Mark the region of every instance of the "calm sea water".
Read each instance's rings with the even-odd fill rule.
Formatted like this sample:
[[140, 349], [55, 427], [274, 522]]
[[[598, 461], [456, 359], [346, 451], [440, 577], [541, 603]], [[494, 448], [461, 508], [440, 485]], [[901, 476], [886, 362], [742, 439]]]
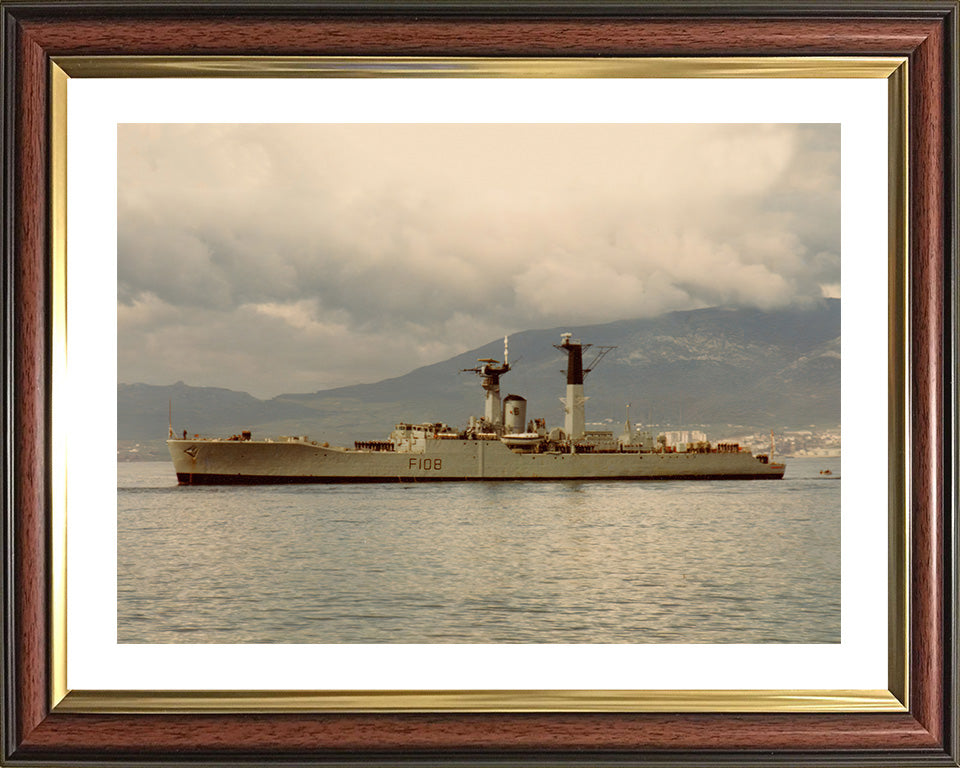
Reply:
[[[178, 487], [170, 463], [131, 463], [118, 465], [118, 641], [150, 643], [830, 643], [840, 641], [840, 459], [791, 459], [783, 481], [594, 482], [242, 487]], [[834, 475], [826, 480], [818, 472], [829, 467]]]

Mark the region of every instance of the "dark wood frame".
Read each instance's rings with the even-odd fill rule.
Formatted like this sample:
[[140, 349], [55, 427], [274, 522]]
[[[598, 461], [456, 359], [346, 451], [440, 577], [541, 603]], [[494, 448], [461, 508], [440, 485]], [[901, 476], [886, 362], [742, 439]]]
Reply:
[[[958, 765], [956, 428], [957, 108], [958, 2], [893, 0], [808, 2], [649, 2], [439, 2], [431, 3], [228, 0], [117, 2], [106, 0], [0, 0], [2, 27], [3, 279], [3, 736], [0, 759], [13, 766], [85, 762], [143, 764], [229, 763], [394, 764], [787, 765]], [[914, 451], [911, 460], [910, 712], [903, 713], [819, 714], [366, 714], [118, 715], [57, 713], [49, 706], [49, 523], [50, 281], [48, 232], [48, 77], [51, 56], [105, 54], [388, 55], [499, 56], [883, 55], [909, 57], [910, 209], [909, 360]]]

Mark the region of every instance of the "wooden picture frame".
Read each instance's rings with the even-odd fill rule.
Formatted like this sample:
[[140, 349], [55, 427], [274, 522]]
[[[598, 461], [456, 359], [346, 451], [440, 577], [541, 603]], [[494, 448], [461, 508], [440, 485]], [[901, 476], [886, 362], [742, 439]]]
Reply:
[[[255, 2], [2, 2], [4, 349], [4, 577], [3, 760], [12, 765], [63, 763], [180, 763], [441, 764], [793, 764], [958, 765], [956, 436], [957, 2], [844, 2], [736, 3], [717, 8], [697, 3], [364, 3], [312, 1], [294, 4]], [[49, 130], [56, 57], [197, 56], [689, 57], [850, 56], [905, 57], [908, 62], [908, 283], [904, 286], [909, 335], [905, 348], [912, 452], [907, 461], [908, 550], [906, 707], [905, 711], [815, 712], [625, 711], [347, 711], [326, 713], [259, 711], [110, 711], [56, 706], [54, 640], [51, 532], [52, 495], [50, 421], [54, 274], [49, 263], [59, 229], [51, 220], [50, 176], [61, 138]]]

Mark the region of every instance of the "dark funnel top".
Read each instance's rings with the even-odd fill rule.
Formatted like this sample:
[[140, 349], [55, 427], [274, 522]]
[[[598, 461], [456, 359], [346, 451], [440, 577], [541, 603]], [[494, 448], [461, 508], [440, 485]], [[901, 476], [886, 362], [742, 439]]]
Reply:
[[579, 343], [571, 343], [568, 338], [560, 345], [554, 345], [559, 349], [568, 353], [567, 384], [583, 384], [582, 345]]

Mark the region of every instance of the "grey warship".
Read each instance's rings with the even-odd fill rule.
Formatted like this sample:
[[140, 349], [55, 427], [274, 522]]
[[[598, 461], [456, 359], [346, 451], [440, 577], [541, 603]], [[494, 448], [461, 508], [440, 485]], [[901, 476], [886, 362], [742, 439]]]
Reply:
[[465, 427], [456, 430], [443, 423], [397, 424], [387, 440], [356, 442], [352, 448], [333, 446], [301, 436], [256, 440], [248, 430], [228, 438], [175, 438], [171, 426], [167, 443], [180, 485], [482, 481], [782, 479], [786, 465], [772, 461], [772, 454], [757, 454], [735, 443], [710, 443], [704, 440], [668, 446], [664, 436], [633, 429], [628, 417], [622, 434], [586, 429], [584, 379], [612, 347], [602, 347], [588, 368], [583, 365], [583, 351], [591, 346], [564, 334], [556, 347], [567, 355], [564, 427], [548, 428], [544, 418], [527, 420], [525, 398], [511, 393], [501, 400], [500, 378], [511, 370], [506, 339], [503, 362], [491, 358], [479, 359], [477, 367], [466, 370], [479, 375], [484, 393], [484, 416], [470, 418]]

